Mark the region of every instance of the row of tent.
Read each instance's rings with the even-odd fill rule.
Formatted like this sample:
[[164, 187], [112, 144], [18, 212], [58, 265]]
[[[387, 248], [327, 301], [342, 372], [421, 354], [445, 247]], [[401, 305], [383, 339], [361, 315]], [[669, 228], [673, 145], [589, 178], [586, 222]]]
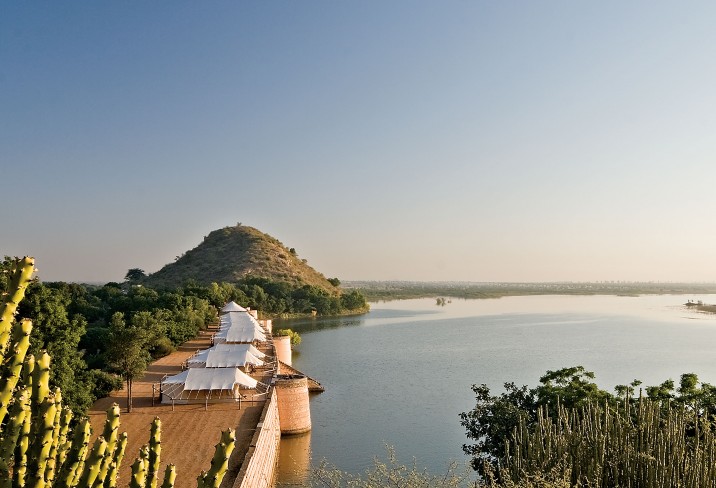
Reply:
[[186, 370], [176, 375], [166, 377], [161, 381], [162, 403], [186, 403], [192, 400], [228, 400], [239, 401], [242, 397], [240, 390], [245, 389], [254, 390], [253, 397], [267, 392], [267, 386], [248, 375], [245, 371], [250, 371], [256, 368], [266, 368], [271, 366], [271, 358], [259, 350], [257, 346], [270, 340], [270, 334], [248, 310], [231, 301], [221, 310], [219, 329], [212, 339], [213, 347], [199, 351], [186, 361]]

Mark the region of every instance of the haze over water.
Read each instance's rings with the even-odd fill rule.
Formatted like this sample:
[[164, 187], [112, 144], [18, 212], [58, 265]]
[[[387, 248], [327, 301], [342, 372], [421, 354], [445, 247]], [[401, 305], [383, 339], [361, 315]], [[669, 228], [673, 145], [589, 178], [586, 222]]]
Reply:
[[[414, 455], [418, 464], [436, 473], [443, 471], [450, 460], [467, 461], [460, 447], [467, 441], [457, 415], [475, 405], [471, 384], [486, 383], [497, 394], [505, 381], [536, 386], [540, 376], [548, 370], [581, 364], [596, 374], [596, 383], [605, 390], [640, 378], [647, 387], [688, 372], [698, 373], [700, 380], [716, 384], [716, 363], [712, 352], [716, 349], [716, 316], [687, 311], [683, 305], [689, 298], [715, 304], [716, 296], [663, 295], [636, 297], [600, 296], [536, 296], [478, 300], [454, 300], [442, 308], [432, 299], [407, 300], [372, 304], [372, 311], [365, 316], [276, 322], [276, 327], [290, 327], [302, 333], [303, 341], [294, 357], [294, 366], [321, 381], [327, 391], [311, 398], [312, 429], [310, 443], [314, 463], [324, 458], [343, 470], [359, 474], [372, 464], [373, 456], [384, 457], [384, 444], [395, 446], [399, 460], [409, 463]], [[281, 482], [296, 480], [290, 469], [307, 464], [308, 439], [282, 440]]]

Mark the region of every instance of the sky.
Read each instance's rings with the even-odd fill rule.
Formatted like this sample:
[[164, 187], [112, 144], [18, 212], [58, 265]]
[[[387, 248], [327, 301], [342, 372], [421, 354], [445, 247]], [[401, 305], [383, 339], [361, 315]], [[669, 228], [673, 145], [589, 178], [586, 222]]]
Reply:
[[346, 280], [537, 281], [716, 281], [716, 68], [716, 4], [712, 2], [614, 1], [599, 2], [421, 1], [234, 1], [0, 2], [0, 251], [5, 255], [35, 255], [41, 280], [120, 282], [130, 267], [152, 272], [198, 244], [210, 231], [241, 222], [273, 235], [326, 275]]

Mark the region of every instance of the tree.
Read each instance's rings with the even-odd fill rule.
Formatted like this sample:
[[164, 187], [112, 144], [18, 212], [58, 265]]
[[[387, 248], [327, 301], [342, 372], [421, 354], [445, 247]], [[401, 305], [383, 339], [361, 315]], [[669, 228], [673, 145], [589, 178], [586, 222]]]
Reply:
[[139, 268], [133, 268], [129, 269], [125, 276], [125, 281], [132, 283], [136, 283], [147, 276], [145, 271]]
[[112, 317], [110, 324], [111, 341], [107, 353], [107, 359], [125, 381], [127, 386], [127, 411], [132, 412], [132, 390], [133, 380], [141, 376], [146, 370], [151, 358], [146, 348], [149, 334], [142, 328], [126, 324], [123, 313], [117, 312]]
[[340, 280], [336, 277], [326, 280], [330, 283], [335, 287], [341, 286], [339, 285], [341, 284]]
[[504, 383], [505, 392], [497, 396], [491, 395], [487, 385], [473, 385], [472, 389], [476, 396], [476, 405], [471, 411], [460, 413], [461, 423], [466, 429], [468, 439], [472, 439], [476, 443], [463, 445], [463, 451], [472, 457], [471, 463], [474, 469], [484, 474], [484, 468], [505, 456], [505, 440], [510, 438], [514, 430], [523, 420], [528, 425], [533, 425], [537, 419], [537, 410], [544, 406], [551, 415], [556, 415], [559, 405], [571, 408], [581, 407], [591, 401], [599, 403], [616, 402], [616, 397], [598, 387], [593, 381], [594, 373], [587, 371], [581, 365], [547, 372], [540, 379], [540, 385], [529, 390], [527, 386], [518, 387], [513, 383]]

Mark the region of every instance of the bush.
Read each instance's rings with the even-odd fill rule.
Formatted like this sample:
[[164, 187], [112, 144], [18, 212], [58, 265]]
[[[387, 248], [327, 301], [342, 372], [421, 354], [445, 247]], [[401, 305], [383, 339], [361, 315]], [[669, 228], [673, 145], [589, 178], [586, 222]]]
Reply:
[[155, 341], [150, 349], [150, 353], [154, 359], [157, 359], [166, 356], [170, 354], [176, 350], [172, 343], [170, 339], [166, 337], [160, 337]]
[[291, 344], [295, 346], [300, 344], [302, 340], [298, 332], [295, 332], [290, 329], [281, 329], [272, 334], [275, 336], [289, 336]]

